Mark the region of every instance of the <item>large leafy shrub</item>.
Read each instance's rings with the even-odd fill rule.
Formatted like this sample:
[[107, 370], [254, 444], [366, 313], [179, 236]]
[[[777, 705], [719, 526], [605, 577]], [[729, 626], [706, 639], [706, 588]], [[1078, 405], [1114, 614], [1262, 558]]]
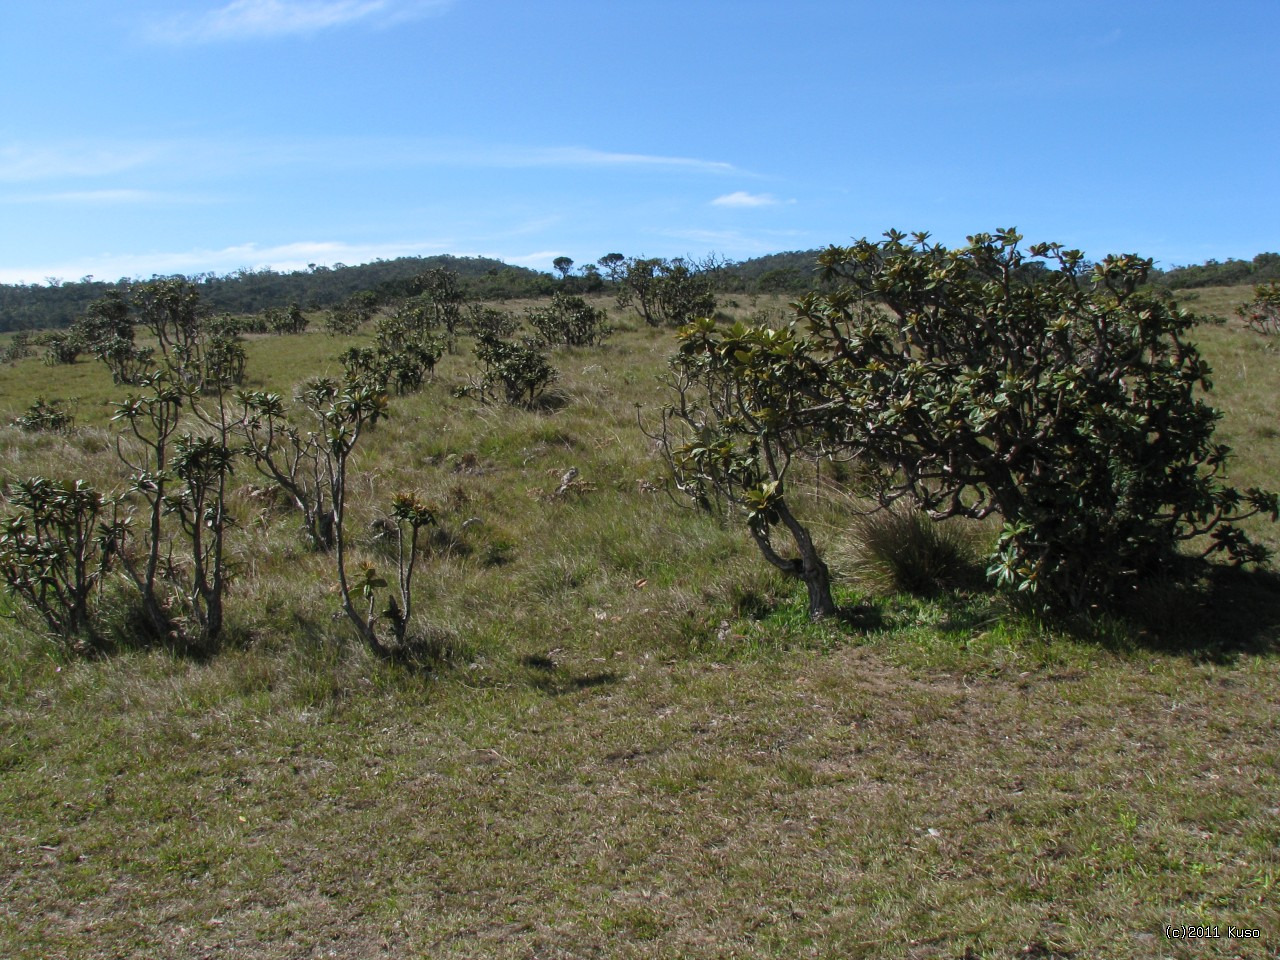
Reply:
[[794, 322], [784, 330], [696, 324], [684, 333], [681, 364], [710, 386], [699, 401], [716, 415], [685, 418], [702, 432], [676, 451], [675, 462], [695, 465], [698, 485], [736, 489], [759, 541], [758, 528], [786, 518], [785, 463], [797, 456], [857, 456], [870, 492], [886, 504], [907, 496], [934, 518], [1001, 516], [1004, 527], [988, 573], [1003, 586], [1034, 594], [1046, 605], [1076, 609], [1109, 600], [1125, 584], [1172, 567], [1182, 544], [1193, 541], [1201, 555], [1222, 555], [1237, 563], [1265, 560], [1267, 551], [1250, 540], [1238, 522], [1257, 513], [1278, 516], [1276, 494], [1254, 489], [1239, 491], [1224, 482], [1229, 449], [1212, 438], [1219, 415], [1200, 395], [1209, 384], [1209, 367], [1188, 337], [1200, 319], [1143, 290], [1152, 261], [1116, 255], [1090, 267], [1080, 253], [1047, 243], [1023, 251], [1016, 231], [973, 236], [958, 250], [892, 231], [885, 240], [830, 248], [819, 257], [831, 286], [798, 302]]

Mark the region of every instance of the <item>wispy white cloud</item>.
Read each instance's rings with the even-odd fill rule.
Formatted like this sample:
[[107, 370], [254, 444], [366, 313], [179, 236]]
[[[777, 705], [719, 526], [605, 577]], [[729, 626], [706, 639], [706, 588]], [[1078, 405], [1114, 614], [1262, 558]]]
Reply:
[[509, 168], [577, 168], [616, 169], [643, 168], [711, 174], [744, 173], [728, 162], [691, 157], [613, 151], [577, 146], [545, 146], [406, 138], [334, 138], [222, 141], [182, 139], [129, 142], [67, 142], [38, 145], [0, 147], [0, 182], [100, 178], [137, 170], [163, 174], [170, 173], [184, 180], [205, 177], [223, 179], [252, 169], [303, 167], [352, 170], [446, 166]]
[[770, 194], [752, 194], [745, 191], [738, 191], [720, 196], [711, 201], [712, 205], [735, 208], [751, 208], [776, 205], [780, 202]]
[[[397, 165], [456, 165], [519, 168], [614, 168], [643, 167], [676, 169], [719, 174], [741, 172], [728, 162], [689, 157], [604, 150], [578, 146], [551, 146], [406, 139], [396, 140], [347, 141], [331, 144], [322, 154], [328, 157], [350, 157], [369, 162]], [[309, 144], [299, 155], [315, 156], [319, 151]]]
[[158, 22], [147, 31], [152, 40], [170, 43], [201, 43], [271, 38], [295, 35], [309, 35], [335, 28], [354, 25], [384, 26], [438, 12], [449, 6], [452, 0], [233, 0], [227, 4], [201, 14], [177, 16]]
[[155, 145], [140, 144], [128, 145], [105, 143], [62, 143], [37, 145], [12, 145], [0, 147], [0, 182], [14, 182], [111, 175], [137, 169], [157, 161], [160, 152]]
[[335, 241], [301, 241], [264, 247], [254, 243], [239, 244], [218, 249], [195, 249], [184, 251], [162, 251], [82, 257], [74, 261], [32, 266], [0, 268], [0, 283], [38, 283], [49, 277], [77, 278], [89, 275], [108, 280], [178, 274], [190, 275], [204, 272], [227, 273], [243, 268], [252, 269], [270, 268], [282, 272], [305, 269], [312, 263], [331, 266], [338, 263], [356, 264], [407, 256], [428, 256], [445, 252], [454, 253], [452, 240], [433, 240], [396, 243], [364, 244]]
[[212, 202], [211, 199], [138, 189], [109, 189], [68, 191], [50, 193], [0, 196], [0, 203], [15, 203], [28, 204], [39, 203], [85, 205], [120, 205], [197, 203]]
[[573, 147], [518, 149], [512, 150], [510, 161], [513, 165], [582, 166], [611, 167], [634, 166], [674, 167], [721, 173], [736, 172], [731, 163], [694, 158], [615, 152]]

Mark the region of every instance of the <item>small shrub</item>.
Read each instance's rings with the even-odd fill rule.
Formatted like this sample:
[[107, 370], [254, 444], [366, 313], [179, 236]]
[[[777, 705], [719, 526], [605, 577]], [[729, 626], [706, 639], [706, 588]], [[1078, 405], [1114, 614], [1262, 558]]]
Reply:
[[83, 347], [80, 342], [74, 335], [57, 333], [49, 333], [41, 336], [37, 341], [45, 348], [44, 359], [45, 364], [51, 366], [75, 364]]
[[350, 336], [357, 332], [365, 318], [341, 305], [331, 310], [324, 320], [324, 329], [330, 336]]
[[472, 334], [477, 338], [486, 336], [501, 339], [512, 336], [519, 327], [519, 321], [511, 312], [494, 308], [478, 303], [472, 303], [468, 312], [468, 323]]
[[619, 308], [633, 307], [649, 326], [680, 326], [700, 317], [715, 314], [717, 301], [714, 289], [715, 276], [721, 265], [713, 256], [702, 263], [681, 258], [671, 260], [634, 258], [625, 259], [616, 265], [618, 285], [616, 297]]
[[575, 346], [593, 346], [601, 344], [611, 332], [607, 325], [607, 310], [593, 308], [581, 297], [557, 293], [547, 306], [528, 310], [527, 317], [530, 324], [545, 343]]
[[244, 379], [247, 355], [243, 340], [237, 334], [228, 332], [218, 332], [209, 337], [205, 346], [202, 383], [206, 392], [227, 388], [241, 383]]
[[1273, 282], [1268, 285], [1259, 285], [1254, 288], [1254, 298], [1239, 308], [1237, 314], [1249, 328], [1262, 335], [1274, 335], [1280, 333], [1280, 283]]
[[13, 363], [27, 358], [33, 355], [30, 334], [24, 330], [15, 333], [9, 343], [0, 352], [0, 363]]
[[93, 593], [117, 557], [124, 532], [122, 525], [106, 517], [112, 504], [84, 481], [60, 483], [41, 476], [9, 484], [4, 495], [20, 511], [0, 521], [0, 576], [12, 594], [41, 616], [51, 633], [68, 640], [87, 636], [91, 632]]
[[308, 324], [308, 320], [297, 303], [291, 303], [288, 308], [268, 308], [263, 315], [266, 328], [277, 335], [292, 334], [299, 334], [305, 332]]
[[400, 394], [415, 392], [421, 388], [427, 377], [433, 374], [435, 366], [443, 354], [444, 344], [440, 338], [423, 330], [414, 330], [398, 318], [382, 318], [377, 323], [377, 341], [375, 347], [353, 347], [340, 356], [347, 382], [368, 387], [378, 392], [386, 392], [391, 389]]
[[48, 400], [39, 396], [28, 408], [26, 412], [12, 419], [11, 423], [26, 432], [66, 432], [73, 424], [74, 416], [63, 408], [63, 401], [58, 399]]
[[476, 356], [482, 366], [481, 383], [464, 386], [455, 392], [459, 395], [474, 395], [483, 400], [493, 398], [500, 386], [503, 398], [508, 404], [531, 406], [550, 384], [558, 378], [558, 373], [540, 349], [538, 341], [527, 338], [518, 343], [487, 336], [478, 339], [475, 349]]
[[95, 354], [108, 368], [111, 373], [113, 382], [118, 385], [138, 385], [141, 381], [153, 368], [152, 359], [154, 351], [149, 347], [137, 347], [131, 339], [120, 336], [116, 336], [107, 340], [101, 341], [94, 348]]

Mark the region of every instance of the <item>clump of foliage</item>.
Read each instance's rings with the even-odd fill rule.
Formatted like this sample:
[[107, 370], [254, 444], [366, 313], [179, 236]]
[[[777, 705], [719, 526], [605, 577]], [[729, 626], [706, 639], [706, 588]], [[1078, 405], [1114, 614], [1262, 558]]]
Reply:
[[[958, 250], [930, 243], [926, 234], [889, 233], [886, 240], [829, 248], [819, 260], [833, 289], [800, 300], [795, 321], [783, 330], [696, 324], [684, 333], [678, 364], [687, 384], [701, 387], [696, 405], [682, 393], [676, 416], [693, 429], [685, 443], [668, 447], [688, 489], [698, 496], [727, 491], [747, 507], [752, 534], [770, 556], [760, 533], [779, 521], [796, 535], [785, 497], [786, 466], [797, 456], [859, 457], [872, 494], [886, 504], [906, 496], [934, 518], [1002, 516], [1004, 527], [988, 571], [999, 585], [1034, 595], [1046, 606], [1077, 609], [1111, 600], [1124, 585], [1174, 568], [1180, 544], [1197, 540], [1203, 556], [1222, 554], [1237, 563], [1263, 561], [1268, 551], [1248, 538], [1238, 522], [1259, 513], [1278, 517], [1276, 494], [1256, 489], [1239, 491], [1223, 482], [1229, 449], [1212, 438], [1219, 415], [1198, 394], [1208, 386], [1209, 368], [1187, 336], [1200, 319], [1143, 290], [1152, 262], [1133, 256], [1113, 256], [1088, 269], [1081, 253], [1047, 243], [1022, 251], [1016, 231], [976, 235]], [[801, 561], [816, 572], [801, 538]]]
[[30, 357], [33, 353], [29, 331], [19, 331], [13, 335], [9, 342], [0, 352], [0, 363], [13, 363]]
[[[423, 528], [438, 525], [434, 509], [414, 495], [402, 493], [393, 498], [391, 523], [394, 528], [396, 541], [397, 579], [395, 592], [389, 592], [386, 609], [380, 615], [392, 625], [394, 645], [385, 644], [378, 635], [377, 592], [389, 586], [372, 565], [363, 566], [356, 585], [364, 604], [364, 623], [357, 626], [365, 640], [375, 652], [385, 656], [404, 648], [412, 615], [412, 585], [419, 549], [420, 534]], [[344, 603], [351, 608], [350, 598], [344, 594]]]
[[416, 392], [432, 373], [444, 350], [443, 341], [415, 322], [410, 315], [401, 312], [394, 315], [380, 318], [376, 321], [376, 339], [374, 347], [352, 347], [338, 358], [344, 367], [346, 380], [382, 392], [392, 389], [399, 394]]
[[611, 275], [616, 275], [618, 284], [616, 297], [619, 308], [633, 307], [650, 326], [682, 326], [697, 317], [713, 315], [716, 309], [715, 281], [721, 264], [712, 258], [702, 263], [681, 258], [667, 259], [633, 258], [608, 264]]
[[361, 434], [386, 415], [387, 399], [386, 393], [359, 382], [317, 378], [301, 385], [295, 399], [312, 428], [304, 432], [290, 421], [290, 411], [281, 395], [264, 391], [237, 395], [240, 413], [231, 426], [255, 469], [287, 495], [304, 518], [304, 532], [313, 549], [328, 550], [338, 545], [345, 508], [347, 463]]
[[377, 297], [371, 291], [362, 291], [348, 297], [329, 311], [324, 324], [326, 332], [333, 336], [347, 336], [355, 334], [374, 314], [377, 308]]
[[[352, 597], [352, 582], [347, 572], [345, 525], [350, 460], [361, 436], [386, 414], [387, 400], [386, 394], [362, 385], [342, 384], [324, 378], [307, 383], [301, 392], [302, 402], [320, 424], [319, 444], [309, 440], [318, 457], [320, 496], [326, 495], [331, 517], [326, 525], [331, 529], [335, 560], [343, 611], [358, 633], [374, 653], [385, 656], [387, 650], [378, 637], [367, 611], [362, 615]], [[370, 600], [375, 585], [373, 572], [367, 567], [363, 578], [357, 585], [365, 599]]]
[[118, 554], [124, 529], [112, 516], [111, 505], [100, 493], [82, 481], [60, 483], [42, 476], [9, 483], [4, 490], [6, 500], [19, 511], [0, 521], [0, 575], [9, 591], [42, 617], [51, 633], [66, 640], [87, 639], [92, 631], [92, 598]]
[[[290, 422], [284, 398], [278, 393], [258, 391], [236, 396], [241, 408], [240, 415], [234, 422], [234, 428], [250, 461], [258, 472], [286, 494], [303, 517], [305, 534], [310, 545], [316, 550], [329, 550], [334, 544], [333, 513], [327, 498], [329, 490], [325, 435], [323, 430], [302, 431]], [[320, 415], [327, 390], [303, 390], [303, 396], [312, 397], [321, 406], [312, 412]], [[323, 427], [323, 415], [316, 427]]]
[[966, 246], [955, 250], [892, 231], [884, 242], [830, 248], [819, 258], [828, 278], [841, 284], [834, 294], [807, 296], [797, 308], [837, 401], [831, 425], [875, 464], [881, 497], [908, 495], [936, 518], [1000, 514], [1005, 524], [989, 571], [998, 583], [1038, 595], [1050, 605], [1078, 608], [1110, 599], [1121, 585], [1170, 567], [1180, 543], [1205, 537], [1204, 555], [1223, 553], [1235, 562], [1262, 561], [1267, 552], [1245, 535], [1238, 522], [1257, 513], [1277, 516], [1277, 496], [1255, 488], [1242, 492], [1222, 482], [1229, 449], [1212, 438], [1219, 415], [1197, 393], [1209, 385], [1209, 367], [1187, 336], [1200, 319], [1143, 290], [1152, 262], [1132, 255], [1110, 256], [1089, 270], [1080, 252], [1042, 243], [1023, 253], [1016, 231], [972, 236]]
[[205, 342], [201, 379], [202, 388], [207, 392], [228, 388], [240, 384], [244, 379], [247, 362], [247, 353], [242, 339], [237, 333], [230, 331], [212, 333]]
[[[163, 365], [188, 384], [208, 393], [243, 380], [246, 354], [240, 335], [246, 323], [227, 315], [210, 319], [201, 303], [198, 287], [180, 276], [138, 284], [127, 290], [113, 289], [91, 303], [66, 334], [48, 335], [49, 362], [72, 363], [83, 350], [91, 353], [109, 368], [114, 383], [138, 386]], [[135, 327], [144, 326], [155, 339], [156, 347], [138, 347], [135, 342]]]
[[1249, 328], [1261, 334], [1270, 335], [1280, 333], [1280, 282], [1273, 282], [1268, 285], [1259, 285], [1254, 288], [1254, 298], [1239, 308], [1238, 314]]
[[469, 395], [485, 401], [499, 397], [509, 404], [532, 406], [559, 375], [536, 339], [524, 338], [518, 343], [493, 336], [483, 335], [476, 339], [475, 354], [481, 366], [481, 378], [478, 383], [470, 383], [455, 391], [457, 395]]
[[278, 335], [293, 334], [300, 334], [306, 331], [309, 321], [296, 301], [285, 307], [276, 307], [268, 308], [264, 313], [263, 317], [266, 329]]
[[74, 416], [64, 408], [63, 401], [58, 399], [48, 400], [38, 395], [35, 400], [24, 413], [10, 420], [13, 425], [26, 432], [64, 432], [70, 429], [74, 422]]
[[[117, 454], [130, 471], [130, 495], [142, 503], [146, 523], [140, 537], [141, 557], [128, 550], [122, 553], [123, 567], [139, 593], [143, 612], [156, 636], [175, 636], [203, 647], [218, 641], [224, 625], [224, 603], [230, 579], [226, 557], [226, 534], [232, 523], [227, 500], [228, 483], [238, 456], [222, 391], [212, 411], [203, 410], [196, 402], [197, 389], [187, 384], [170, 368], [143, 378], [140, 391], [118, 404], [113, 420], [128, 426], [128, 436], [117, 441]], [[175, 519], [179, 536], [163, 522], [168, 516]]]
[[[231, 425], [256, 469], [289, 495], [304, 517], [307, 536], [316, 549], [333, 550], [342, 610], [362, 640], [379, 656], [387, 656], [390, 648], [379, 638], [374, 610], [376, 591], [386, 585], [371, 566], [363, 567], [357, 576], [348, 571], [345, 529], [350, 460], [362, 435], [387, 414], [388, 395], [364, 383], [318, 378], [302, 385], [297, 398], [316, 429], [304, 433], [290, 424], [284, 401], [278, 394], [258, 393], [238, 395], [242, 416]], [[393, 617], [397, 640], [401, 640], [411, 611], [408, 594], [419, 527], [435, 521], [430, 511], [411, 499], [394, 516], [412, 528], [410, 550], [406, 553], [401, 536], [401, 593], [400, 602], [401, 621]]]
[[519, 320], [511, 311], [494, 308], [478, 302], [474, 302], [468, 306], [467, 324], [472, 335], [478, 338], [485, 336], [501, 339], [510, 338], [519, 328]]
[[129, 300], [121, 290], [111, 290], [102, 298], [93, 302], [81, 317], [72, 324], [71, 332], [79, 344], [108, 367], [116, 384], [135, 384], [150, 370], [153, 349], [135, 346], [134, 327]]
[[247, 355], [235, 321], [229, 318], [209, 318], [196, 285], [179, 276], [151, 281], [136, 286], [131, 292], [129, 304], [136, 322], [147, 328], [156, 340], [158, 356], [135, 354], [133, 360], [138, 366], [127, 381], [141, 386], [162, 367], [183, 384], [202, 392], [217, 392], [243, 380]]
[[594, 308], [581, 297], [557, 292], [547, 305], [527, 310], [527, 320], [545, 343], [575, 346], [594, 346], [602, 344], [611, 331], [607, 324], [607, 310]]
[[411, 297], [408, 306], [420, 314], [425, 328], [431, 330], [443, 328], [451, 341], [462, 319], [466, 297], [460, 286], [457, 272], [446, 268], [434, 268], [415, 277], [410, 283]]
[[44, 363], [49, 366], [68, 365], [76, 363], [82, 350], [80, 340], [71, 333], [56, 333], [52, 332], [40, 335], [35, 342], [44, 347]]

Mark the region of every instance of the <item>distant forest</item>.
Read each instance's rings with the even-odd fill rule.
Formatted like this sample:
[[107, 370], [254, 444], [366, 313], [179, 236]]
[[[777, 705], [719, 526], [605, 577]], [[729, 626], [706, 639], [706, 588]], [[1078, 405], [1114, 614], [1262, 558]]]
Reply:
[[[189, 278], [199, 285], [202, 302], [218, 313], [245, 314], [297, 304], [307, 311], [331, 307], [362, 291], [374, 291], [382, 301], [405, 295], [413, 279], [435, 268], [455, 271], [461, 292], [471, 299], [500, 300], [548, 296], [560, 289], [582, 294], [609, 290], [612, 284], [594, 263], [575, 271], [565, 266], [561, 277], [487, 258], [442, 255], [381, 260], [357, 266], [312, 266], [305, 270], [286, 272], [243, 269], [226, 275], [202, 274]], [[109, 282], [87, 278], [80, 281], [22, 285], [0, 284], [0, 332], [64, 328], [109, 291], [128, 284], [128, 280]], [[739, 262], [715, 263], [715, 286], [723, 293], [805, 293], [817, 284], [815, 262], [819, 249], [771, 254]], [[1280, 281], [1280, 253], [1262, 253], [1249, 260], [1231, 259], [1153, 271], [1153, 283], [1172, 290], [1209, 286], [1244, 285]], [[573, 261], [557, 262], [558, 270]]]

